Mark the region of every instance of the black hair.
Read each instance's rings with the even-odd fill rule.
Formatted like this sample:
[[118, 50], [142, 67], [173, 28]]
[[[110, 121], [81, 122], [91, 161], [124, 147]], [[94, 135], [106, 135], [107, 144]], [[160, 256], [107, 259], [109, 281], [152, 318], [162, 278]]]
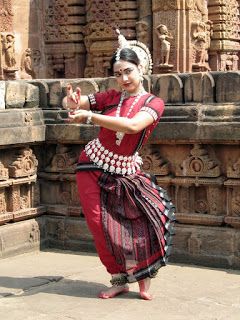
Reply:
[[[129, 48], [123, 48], [122, 50], [121, 48], [120, 55], [118, 51], [114, 53], [111, 60], [110, 61], [110, 70], [113, 74], [113, 67], [114, 63], [121, 59], [122, 60], [128, 62], [129, 62], [136, 65], [137, 67], [140, 63], [140, 61], [138, 56], [134, 50]], [[118, 56], [118, 60], [116, 59]]]

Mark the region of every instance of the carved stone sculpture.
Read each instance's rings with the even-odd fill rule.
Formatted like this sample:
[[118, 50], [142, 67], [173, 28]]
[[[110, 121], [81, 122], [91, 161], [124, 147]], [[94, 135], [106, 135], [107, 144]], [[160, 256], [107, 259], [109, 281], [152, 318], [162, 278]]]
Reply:
[[208, 50], [210, 46], [211, 32], [211, 23], [209, 20], [208, 23], [202, 22], [194, 23], [192, 24], [193, 30], [192, 36], [193, 38], [193, 59], [194, 63], [193, 64], [193, 68], [195, 67], [199, 67], [199, 71], [203, 69], [202, 71], [206, 70], [210, 70], [210, 68], [208, 64]]
[[139, 21], [137, 22], [136, 23], [136, 28], [137, 36], [137, 40], [143, 43], [148, 47], [150, 47], [149, 32], [148, 33], [149, 28], [149, 24], [145, 21]]
[[35, 72], [33, 68], [32, 54], [32, 50], [29, 48], [27, 48], [23, 54], [22, 56], [21, 63], [21, 69], [20, 67], [21, 73], [21, 79], [32, 79], [36, 78]]
[[161, 24], [156, 27], [156, 32], [160, 41], [161, 45], [160, 64], [169, 65], [169, 60], [171, 44], [170, 45], [169, 39], [173, 39], [172, 35], [170, 34], [166, 25]]
[[3, 53], [5, 57], [5, 64], [7, 69], [11, 69], [15, 67], [16, 63], [15, 54], [15, 38], [13, 34], [7, 34], [6, 36], [2, 35], [2, 47]]

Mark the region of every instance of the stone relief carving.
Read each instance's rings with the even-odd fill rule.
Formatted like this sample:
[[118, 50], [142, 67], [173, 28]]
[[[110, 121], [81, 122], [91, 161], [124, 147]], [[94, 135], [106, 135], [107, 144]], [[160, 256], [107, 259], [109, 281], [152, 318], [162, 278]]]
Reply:
[[188, 251], [190, 254], [199, 255], [201, 252], [202, 240], [200, 239], [196, 236], [192, 234], [191, 235], [188, 239]]
[[141, 155], [143, 162], [143, 163], [142, 167], [144, 171], [159, 175], [164, 176], [169, 174], [169, 165], [166, 161], [162, 159], [159, 152], [152, 150], [153, 149], [149, 146], [144, 146], [141, 151]]
[[8, 171], [7, 167], [6, 169], [5, 167], [1, 161], [0, 162], [0, 181], [8, 180], [9, 176]]
[[136, 26], [137, 40], [143, 43], [149, 48], [150, 48], [150, 42], [149, 27], [149, 23], [145, 21], [141, 20], [143, 21], [140, 21], [136, 22]]
[[240, 178], [240, 159], [238, 159], [235, 163], [227, 167], [227, 177], [230, 178]]
[[199, 11], [203, 16], [207, 16], [208, 11], [207, 6], [207, 0], [186, 0], [186, 6], [188, 9], [195, 10]]
[[68, 7], [68, 3], [64, 0], [53, 0], [49, 6], [46, 10], [45, 23], [46, 21], [45, 36], [45, 40], [46, 42], [53, 41], [67, 40], [70, 38], [67, 23], [68, 25], [68, 16], [69, 12]]
[[235, 54], [228, 52], [229, 53], [224, 53], [220, 55], [220, 71], [234, 71], [238, 70], [239, 57]]
[[5, 63], [5, 68], [7, 69], [11, 69], [15, 68], [16, 64], [15, 45], [15, 37], [13, 34], [9, 33], [7, 34], [1, 34], [2, 48], [2, 52], [4, 57]]
[[166, 25], [160, 24], [155, 29], [156, 32], [161, 44], [160, 59], [159, 65], [163, 64], [164, 65], [169, 65], [169, 58], [170, 54], [171, 44], [168, 40], [173, 39], [172, 35], [170, 34]]
[[39, 227], [33, 224], [32, 227], [32, 228], [29, 235], [29, 242], [33, 244], [35, 243], [39, 243], [40, 241], [40, 232]]
[[211, 159], [206, 149], [200, 145], [196, 144], [190, 152], [191, 155], [185, 160], [183, 162], [181, 166], [176, 171], [176, 175], [179, 176], [200, 177], [219, 177], [221, 172], [220, 171], [219, 162], [215, 159], [211, 157]]
[[7, 210], [7, 205], [5, 197], [5, 191], [4, 189], [0, 189], [0, 214], [5, 213]]
[[239, 188], [235, 188], [232, 190], [231, 209], [231, 216], [240, 217], [240, 193]]
[[33, 54], [31, 48], [27, 48], [22, 55], [21, 61], [20, 74], [21, 79], [34, 79], [36, 78], [36, 74], [34, 68], [32, 54]]
[[12, 5], [12, 0], [1, 0], [0, 3], [0, 32], [2, 32], [13, 29], [12, 28], [12, 20], [13, 16]]
[[193, 28], [192, 32], [193, 44], [193, 67], [199, 66], [197, 67], [202, 68], [206, 70], [210, 71], [210, 69], [208, 61], [208, 51], [210, 47], [210, 44], [212, 32], [212, 23], [213, 22], [209, 21], [207, 23], [203, 22], [200, 22], [192, 23], [192, 28]]
[[27, 148], [19, 151], [15, 156], [12, 162], [8, 167], [9, 171], [9, 176], [12, 177], [21, 177], [28, 176], [36, 174], [37, 170], [38, 161], [30, 148], [28, 150]]
[[62, 171], [69, 172], [74, 172], [77, 161], [77, 155], [78, 154], [73, 151], [71, 151], [69, 147], [62, 145], [58, 145], [56, 148], [56, 153], [53, 158], [50, 166], [46, 168], [46, 171], [55, 172], [64, 172]]

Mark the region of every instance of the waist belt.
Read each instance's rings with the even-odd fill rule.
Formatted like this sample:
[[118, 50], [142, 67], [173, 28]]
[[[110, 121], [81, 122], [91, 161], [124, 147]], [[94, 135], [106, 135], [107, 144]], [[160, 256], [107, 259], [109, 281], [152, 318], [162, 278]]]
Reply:
[[104, 171], [103, 168], [101, 168], [92, 163], [78, 163], [76, 168], [75, 171], [75, 172], [84, 171], [93, 171], [97, 170]]

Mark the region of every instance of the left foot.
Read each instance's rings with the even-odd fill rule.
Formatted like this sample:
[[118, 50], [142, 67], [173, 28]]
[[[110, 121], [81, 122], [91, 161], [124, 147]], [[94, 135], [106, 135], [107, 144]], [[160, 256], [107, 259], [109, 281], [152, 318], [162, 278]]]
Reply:
[[107, 290], [105, 291], [103, 291], [99, 294], [99, 298], [106, 299], [112, 298], [120, 294], [129, 292], [129, 288], [128, 285], [124, 285], [122, 286], [113, 286]]

